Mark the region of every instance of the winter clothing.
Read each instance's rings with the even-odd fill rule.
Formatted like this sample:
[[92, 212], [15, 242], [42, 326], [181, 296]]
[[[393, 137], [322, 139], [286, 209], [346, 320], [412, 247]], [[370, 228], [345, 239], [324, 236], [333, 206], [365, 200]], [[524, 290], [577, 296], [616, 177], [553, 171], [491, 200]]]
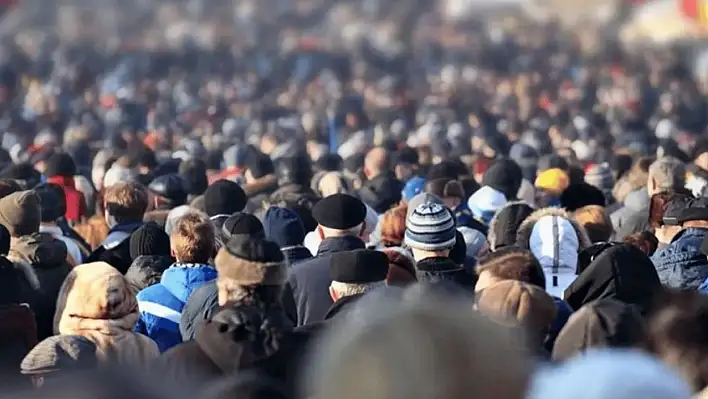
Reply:
[[565, 299], [572, 308], [576, 310], [589, 302], [601, 299], [614, 299], [637, 306], [642, 313], [647, 313], [651, 308], [655, 299], [662, 289], [658, 276], [649, 258], [638, 248], [630, 244], [619, 244], [605, 250], [591, 263], [565, 291]]
[[299, 326], [323, 320], [327, 311], [333, 303], [328, 291], [331, 281], [329, 270], [330, 259], [333, 253], [358, 249], [362, 249], [366, 246], [363, 241], [355, 237], [337, 237], [335, 238], [327, 238], [321, 242], [317, 254], [314, 258], [306, 260], [294, 265], [290, 268], [286, 286], [284, 287], [283, 302], [288, 317]]
[[444, 205], [444, 201], [436, 195], [428, 193], [422, 193], [417, 195], [412, 199], [408, 202], [406, 218], [412, 214], [415, 209], [419, 206], [423, 204], [429, 204], [433, 203], [445, 206]]
[[279, 188], [273, 192], [267, 200], [270, 204], [283, 207], [291, 208], [297, 206], [302, 206], [308, 209], [312, 209], [318, 202], [320, 198], [310, 187], [300, 184], [288, 184], [279, 186]]
[[398, 204], [401, 201], [403, 185], [392, 173], [383, 173], [370, 180], [365, 181], [359, 191], [359, 195], [363, 202], [372, 207], [378, 214], [382, 214]]
[[[2, 303], [0, 307], [0, 336], [2, 340], [0, 346], [0, 381], [4, 393], [10, 393], [24, 389], [30, 389], [31, 385], [29, 380], [21, 375], [18, 367], [21, 363], [23, 358], [36, 346], [38, 341], [34, 314], [28, 305]], [[3, 285], [8, 283], [4, 280]]]
[[431, 251], [450, 249], [455, 245], [455, 223], [449, 210], [443, 206], [436, 204], [424, 204], [417, 207], [408, 217], [406, 223], [405, 243], [409, 246], [416, 249]]
[[418, 176], [414, 176], [405, 183], [401, 193], [402, 199], [407, 203], [414, 197], [422, 192], [426, 183], [426, 179], [422, 177]]
[[708, 234], [708, 229], [698, 228], [686, 228], [675, 236], [669, 246], [656, 252], [651, 258], [662, 284], [670, 288], [696, 290], [708, 277], [708, 260], [701, 250], [701, 243]]
[[625, 197], [624, 206], [614, 212], [610, 216], [615, 232], [615, 238], [621, 240], [625, 237], [636, 232], [645, 231], [649, 230], [649, 210], [650, 200], [645, 187], [631, 192]]
[[560, 196], [563, 191], [569, 186], [570, 182], [568, 175], [564, 170], [558, 169], [549, 169], [539, 174], [535, 181], [534, 186], [538, 189], [546, 191], [556, 196]]
[[148, 287], [159, 283], [165, 270], [167, 270], [174, 262], [173, 258], [166, 256], [142, 255], [135, 258], [125, 275], [126, 280], [135, 294]]
[[586, 171], [585, 178], [585, 182], [597, 188], [604, 193], [608, 201], [609, 204], [611, 199], [613, 201], [612, 192], [615, 183], [612, 169], [608, 163], [604, 163], [591, 166]]
[[261, 285], [279, 286], [284, 284], [287, 273], [287, 267], [284, 262], [284, 257], [277, 244], [260, 237], [234, 235], [218, 253], [214, 261], [220, 282], [228, 280], [233, 284], [242, 286]]
[[236, 212], [240, 212], [245, 208], [247, 201], [246, 193], [237, 183], [226, 180], [219, 180], [209, 186], [204, 194], [205, 210], [208, 216], [212, 217], [218, 215], [230, 215]]
[[415, 266], [415, 262], [411, 254], [399, 247], [392, 247], [381, 250], [388, 258], [388, 271], [386, 279], [387, 286], [406, 286], [410, 284], [414, 284], [417, 280]]
[[103, 215], [96, 215], [89, 218], [85, 223], [75, 226], [76, 231], [86, 242], [90, 248], [98, 248], [108, 235], [109, 231], [109, 228], [105, 220]]
[[31, 265], [37, 278], [38, 286], [33, 296], [33, 300], [30, 304], [37, 320], [38, 339], [42, 340], [54, 334], [52, 323], [56, 307], [56, 299], [63, 282], [73, 267], [67, 261], [67, 250], [63, 242], [54, 238], [50, 235], [43, 233], [37, 233], [21, 237], [13, 237], [11, 241], [11, 248], [7, 258], [16, 264]]
[[219, 307], [218, 296], [218, 289], [215, 280], [206, 283], [194, 291], [183, 308], [179, 326], [183, 341], [186, 342], [194, 339], [197, 330], [205, 323], [210, 320], [213, 314], [216, 313]]
[[278, 188], [277, 179], [272, 173], [259, 178], [243, 187], [248, 198], [248, 202], [244, 211], [251, 213], [266, 207], [266, 203], [270, 201], [271, 194]]
[[560, 206], [570, 212], [573, 212], [583, 207], [592, 205], [604, 207], [608, 204], [605, 195], [598, 189], [584, 182], [570, 184], [562, 193], [559, 198]]
[[20, 367], [22, 374], [27, 375], [35, 375], [42, 376], [54, 373], [69, 373], [77, 371], [89, 371], [93, 370], [97, 367], [96, 346], [93, 342], [81, 336], [75, 335], [57, 335], [45, 339], [32, 349], [22, 361]]
[[330, 276], [333, 281], [351, 284], [364, 284], [385, 281], [388, 271], [388, 257], [382, 252], [373, 250], [361, 249], [360, 250], [346, 251], [333, 253], [330, 259]]
[[4, 225], [12, 236], [19, 236], [38, 232], [41, 219], [41, 210], [39, 196], [33, 191], [22, 191], [13, 193], [1, 199], [0, 200], [0, 224]]
[[97, 357], [101, 363], [115, 363], [126, 366], [134, 365], [145, 366], [159, 354], [157, 346], [150, 338], [132, 331], [139, 317], [137, 302], [134, 295], [120, 272], [106, 263], [98, 262], [78, 266], [72, 270], [62, 286], [57, 301], [57, 311], [55, 317], [55, 333], [60, 334], [80, 335], [94, 342], [97, 347]]
[[263, 223], [266, 237], [279, 245], [281, 249], [303, 245], [305, 234], [304, 227], [298, 215], [294, 212], [285, 208], [271, 207], [266, 211]]
[[76, 167], [72, 158], [68, 154], [61, 153], [53, 155], [48, 161], [45, 175], [47, 178], [47, 182], [59, 185], [63, 190], [67, 207], [65, 217], [69, 222], [80, 222], [86, 212], [86, 203], [83, 193], [77, 190], [74, 180], [74, 175], [76, 175]]
[[61, 228], [57, 226], [41, 225], [38, 232], [47, 234], [60, 241], [63, 242], [67, 249], [67, 262], [73, 266], [83, 263], [84, 255], [78, 243], [70, 238], [65, 236]]
[[468, 291], [473, 292], [476, 281], [476, 278], [465, 270], [464, 266], [455, 263], [450, 258], [442, 257], [433, 257], [420, 260], [416, 263], [417, 277], [418, 281], [433, 284], [449, 282], [455, 283], [460, 287]]
[[564, 289], [575, 280], [578, 255], [578, 251], [591, 245], [586, 233], [564, 210], [556, 208], [546, 208], [534, 212], [520, 225], [517, 235], [517, 244], [523, 248], [528, 249], [537, 257], [544, 270], [546, 281], [546, 291], [553, 296], [562, 297]]
[[131, 236], [129, 242], [130, 257], [134, 260], [140, 256], [160, 256], [169, 257], [171, 252], [170, 243], [170, 237], [166, 234], [164, 230], [154, 223], [148, 223], [135, 230]]
[[488, 186], [483, 186], [470, 197], [467, 203], [468, 207], [474, 216], [479, 220], [488, 225], [497, 211], [507, 204], [507, 197], [500, 191]]
[[613, 299], [601, 299], [589, 303], [581, 308], [574, 314], [570, 318], [556, 339], [553, 351], [553, 359], [559, 362], [566, 361], [591, 349], [604, 347], [617, 348], [635, 348], [643, 344], [646, 337], [646, 324], [642, 316], [636, 307]]
[[179, 324], [183, 307], [194, 290], [209, 281], [216, 279], [217, 271], [212, 265], [175, 263], [163, 272], [160, 283], [146, 288], [137, 294], [138, 306], [140, 310], [140, 318], [137, 323], [135, 330], [153, 339], [157, 344], [161, 353], [181, 342], [181, 335], [179, 329]]
[[482, 185], [490, 187], [495, 190], [502, 193], [505, 197], [506, 201], [511, 201], [515, 200], [523, 179], [523, 173], [518, 164], [511, 160], [507, 159], [500, 159], [490, 166], [483, 178]]
[[332, 229], [345, 230], [355, 227], [361, 224], [365, 221], [367, 210], [366, 206], [357, 198], [347, 194], [335, 194], [322, 200], [313, 208], [312, 212], [313, 216], [319, 225]]
[[463, 226], [457, 228], [458, 232], [461, 234], [465, 244], [465, 254], [467, 258], [471, 258], [476, 260], [477, 256], [484, 247], [487, 242], [487, 239], [482, 232], [468, 227]]
[[655, 358], [637, 351], [602, 350], [593, 352], [564, 364], [560, 367], [543, 370], [535, 375], [527, 397], [531, 399], [558, 399], [565, 398], [588, 399], [624, 399], [628, 398], [661, 399], [667, 398], [684, 399], [692, 398], [690, 390], [684, 381], [665, 365]]
[[524, 202], [510, 202], [502, 207], [494, 216], [491, 220], [489, 225], [488, 240], [491, 250], [494, 251], [507, 246], [511, 246], [516, 244], [516, 235], [519, 227], [527, 217], [533, 213], [533, 208]]
[[130, 252], [130, 237], [134, 231], [140, 228], [143, 224], [141, 221], [134, 223], [122, 223], [110, 229], [108, 235], [100, 245], [93, 252], [88, 258], [86, 262], [105, 262], [111, 265], [124, 274], [128, 269], [132, 263], [132, 258]]

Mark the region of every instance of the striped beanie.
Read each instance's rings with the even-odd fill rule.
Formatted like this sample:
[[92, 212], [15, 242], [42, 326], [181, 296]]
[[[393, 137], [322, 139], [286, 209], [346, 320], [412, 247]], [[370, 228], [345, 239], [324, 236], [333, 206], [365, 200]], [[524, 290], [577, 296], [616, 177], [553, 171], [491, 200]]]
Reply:
[[450, 211], [445, 206], [435, 203], [421, 204], [411, 212], [407, 219], [405, 237], [405, 243], [411, 248], [428, 251], [435, 251], [447, 249], [451, 249], [455, 244], [456, 240], [455, 222]]
[[585, 182], [595, 187], [604, 192], [611, 192], [614, 186], [614, 178], [611, 167], [606, 162], [605, 163], [593, 165], [586, 170], [585, 178]]

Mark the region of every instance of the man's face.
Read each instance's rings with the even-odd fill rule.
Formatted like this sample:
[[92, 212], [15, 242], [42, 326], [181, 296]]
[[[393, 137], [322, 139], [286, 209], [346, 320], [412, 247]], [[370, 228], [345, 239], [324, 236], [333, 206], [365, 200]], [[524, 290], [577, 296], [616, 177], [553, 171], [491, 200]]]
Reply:
[[542, 189], [537, 189], [535, 197], [537, 207], [542, 208], [550, 206], [555, 197], [552, 193]]

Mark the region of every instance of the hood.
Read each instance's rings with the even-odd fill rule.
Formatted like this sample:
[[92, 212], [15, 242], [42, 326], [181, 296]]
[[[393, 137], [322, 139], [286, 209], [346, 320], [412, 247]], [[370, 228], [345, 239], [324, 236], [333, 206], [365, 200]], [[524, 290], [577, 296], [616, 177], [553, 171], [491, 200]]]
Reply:
[[651, 260], [638, 248], [630, 244], [621, 244], [605, 250], [591, 263], [565, 291], [565, 300], [574, 310], [578, 310], [585, 304], [601, 299], [615, 299], [631, 305], [636, 305], [644, 314], [650, 309], [655, 298], [661, 292], [662, 288], [657, 272]]
[[475, 217], [487, 224], [490, 223], [497, 211], [507, 204], [507, 197], [500, 191], [488, 186], [483, 186], [478, 190], [469, 198], [467, 203], [468, 207]]
[[557, 216], [569, 221], [578, 236], [578, 240], [580, 245], [580, 250], [588, 247], [592, 244], [584, 228], [577, 223], [568, 212], [560, 208], [544, 208], [535, 211], [524, 220], [519, 227], [516, 237], [516, 241], [518, 245], [526, 249], [529, 249], [529, 243], [533, 229], [537, 221], [546, 216]]
[[401, 201], [403, 184], [398, 180], [391, 173], [380, 175], [363, 183], [363, 185], [359, 192], [361, 200], [379, 214], [383, 214]]
[[490, 245], [491, 250], [495, 251], [500, 248], [507, 246], [511, 246], [516, 244], [517, 232], [521, 224], [532, 214], [534, 210], [528, 203], [521, 201], [509, 202], [499, 210], [490, 221], [487, 239]]
[[275, 308], [267, 309], [255, 304], [251, 305], [227, 306], [217, 311], [211, 319], [198, 329], [195, 339], [198, 346], [213, 362], [220, 370], [226, 374], [251, 366], [255, 363], [274, 356], [283, 343], [284, 319], [280, 310]]
[[615, 348], [629, 348], [638, 347], [646, 338], [646, 323], [639, 311], [636, 307], [613, 299], [602, 299], [584, 306], [574, 314], [570, 318], [559, 334], [555, 342], [552, 355], [554, 361], [562, 362], [570, 359], [591, 349], [604, 347]]
[[624, 204], [627, 208], [637, 211], [641, 211], [650, 208], [650, 199], [646, 189], [642, 188], [631, 192], [627, 195], [625, 199]]
[[251, 183], [247, 184], [242, 187], [247, 197], [251, 198], [261, 194], [273, 192], [277, 187], [277, 177], [273, 174], [269, 174], [258, 179]]
[[42, 233], [34, 233], [34, 234], [17, 238], [13, 237], [11, 240], [11, 248], [7, 258], [16, 262], [24, 262], [38, 269], [59, 267], [66, 265], [67, 253], [66, 245], [61, 241], [52, 237], [50, 234]]
[[170, 257], [150, 255], [137, 256], [127, 271], [125, 277], [132, 289], [136, 293], [149, 286], [159, 283], [161, 279], [163, 272], [172, 265], [173, 261]]
[[216, 269], [212, 265], [175, 263], [162, 273], [161, 284], [173, 295], [183, 303], [186, 303], [193, 291], [208, 282], [216, 279], [217, 275]]

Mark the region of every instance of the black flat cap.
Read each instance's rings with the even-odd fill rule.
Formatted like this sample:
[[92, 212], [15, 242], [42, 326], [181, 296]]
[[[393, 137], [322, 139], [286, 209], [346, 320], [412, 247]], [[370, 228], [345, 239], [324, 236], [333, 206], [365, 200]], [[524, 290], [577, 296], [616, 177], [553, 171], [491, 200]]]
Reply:
[[363, 284], [383, 281], [386, 279], [388, 271], [388, 257], [381, 251], [363, 249], [359, 250], [338, 252], [333, 254], [330, 260], [330, 275], [333, 281], [344, 283], [357, 284]]
[[699, 220], [704, 221], [708, 221], [708, 198], [702, 197], [697, 199], [693, 199], [688, 203], [686, 208], [681, 211], [678, 220], [679, 224], [689, 221], [694, 221]]
[[362, 201], [348, 194], [334, 194], [323, 199], [316, 204], [313, 208], [312, 214], [317, 223], [322, 226], [333, 229], [342, 230], [350, 229], [359, 225], [365, 220], [367, 211], [366, 207]]
[[265, 239], [265, 233], [263, 225], [258, 218], [250, 214], [238, 212], [231, 216], [223, 223], [222, 230], [228, 237], [235, 235], [254, 235]]

